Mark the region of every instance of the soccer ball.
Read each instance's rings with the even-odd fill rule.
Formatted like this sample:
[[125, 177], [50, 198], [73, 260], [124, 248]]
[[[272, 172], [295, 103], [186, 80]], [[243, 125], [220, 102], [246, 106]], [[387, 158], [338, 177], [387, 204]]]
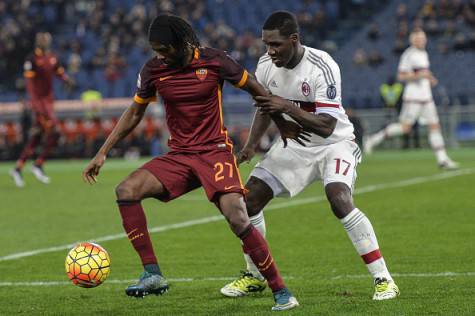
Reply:
[[110, 272], [110, 258], [106, 250], [96, 243], [83, 242], [74, 246], [69, 252], [65, 261], [65, 267], [68, 278], [76, 285], [87, 288], [95, 287], [103, 283], [106, 279]]

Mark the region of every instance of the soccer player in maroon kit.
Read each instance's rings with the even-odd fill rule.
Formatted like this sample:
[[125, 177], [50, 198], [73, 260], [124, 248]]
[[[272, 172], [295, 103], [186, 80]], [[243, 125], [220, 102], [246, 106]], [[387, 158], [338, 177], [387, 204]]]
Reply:
[[56, 144], [59, 136], [59, 132], [54, 111], [53, 82], [53, 78], [55, 75], [69, 85], [73, 84], [72, 80], [67, 76], [57, 57], [50, 49], [52, 38], [50, 34], [46, 32], [41, 32], [36, 34], [34, 53], [29, 56], [24, 64], [24, 75], [26, 82], [26, 89], [30, 99], [29, 103], [34, 117], [34, 123], [30, 131], [29, 139], [16, 163], [16, 167], [10, 173], [15, 183], [19, 187], [25, 186], [22, 175], [22, 170], [27, 159], [33, 155], [37, 146], [41, 146], [41, 152], [32, 166], [32, 171], [36, 178], [43, 183], [48, 184], [50, 180], [43, 170], [43, 163]]
[[[155, 100], [157, 92], [161, 97], [165, 106], [167, 123], [171, 135], [169, 141], [170, 152], [164, 156], [154, 158], [132, 173], [116, 187], [117, 202], [127, 236], [141, 258], [144, 270], [137, 284], [129, 286], [126, 290], [128, 296], [142, 297], [149, 294], [162, 294], [168, 290], [168, 283], [161, 273], [149, 235], [141, 200], [151, 197], [167, 202], [203, 185], [209, 200], [217, 206], [228, 222], [233, 233], [241, 239], [243, 247], [259, 268], [273, 292], [275, 304], [271, 310], [287, 310], [299, 305], [285, 285], [265, 240], [249, 221], [243, 198], [245, 191], [232, 150], [232, 144], [223, 125], [222, 102], [222, 88], [225, 80], [255, 96], [268, 94], [263, 87], [237, 63], [224, 52], [216, 49], [201, 47], [192, 27], [181, 18], [171, 15], [160, 15], [150, 24], [149, 39], [152, 49], [159, 54], [147, 61], [139, 74], [134, 101], [123, 114], [118, 123], [99, 151], [83, 171], [84, 181], [94, 183], [110, 149], [135, 128], [142, 118], [148, 103]], [[287, 135], [284, 128], [279, 127], [283, 138]], [[287, 137], [298, 140], [298, 132]]]

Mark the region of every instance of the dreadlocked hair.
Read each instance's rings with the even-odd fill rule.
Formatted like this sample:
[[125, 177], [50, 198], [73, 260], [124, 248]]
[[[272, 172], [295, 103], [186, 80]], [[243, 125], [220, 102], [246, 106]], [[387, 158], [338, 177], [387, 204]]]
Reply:
[[178, 16], [167, 14], [163, 14], [156, 17], [152, 22], [149, 29], [149, 41], [157, 41], [165, 45], [172, 45], [180, 54], [185, 54], [187, 46], [191, 46], [195, 48], [200, 46], [199, 40], [190, 24], [186, 21]]

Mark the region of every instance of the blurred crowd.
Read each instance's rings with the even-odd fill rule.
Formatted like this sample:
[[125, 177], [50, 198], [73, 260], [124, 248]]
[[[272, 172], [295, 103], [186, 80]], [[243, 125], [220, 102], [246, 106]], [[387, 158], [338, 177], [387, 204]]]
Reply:
[[[52, 156], [56, 158], [84, 158], [93, 156], [104, 142], [106, 138], [110, 133], [118, 120], [118, 117], [104, 118], [97, 118], [69, 118], [59, 120], [58, 125], [60, 134], [59, 143]], [[134, 131], [114, 148], [111, 153], [112, 157], [124, 157], [134, 158], [143, 155], [161, 155], [166, 149], [166, 131], [160, 121], [151, 116], [147, 116], [137, 127]], [[7, 121], [0, 124], [0, 160], [17, 159], [26, 140], [31, 123], [30, 116], [25, 112], [20, 122], [14, 121]]]
[[[52, 154], [52, 158], [88, 158], [93, 156], [98, 150], [112, 130], [119, 118], [115, 116], [107, 118], [96, 115], [86, 115], [75, 118], [64, 118], [59, 120], [58, 124], [60, 136], [58, 145]], [[124, 157], [132, 159], [142, 156], [158, 156], [168, 151], [167, 143], [169, 134], [164, 120], [152, 114], [147, 114], [131, 134], [117, 144], [110, 153], [110, 157]], [[28, 108], [25, 105], [20, 121], [10, 120], [0, 123], [0, 160], [12, 160], [18, 157], [26, 141], [32, 122]], [[247, 139], [249, 131], [248, 127], [237, 125], [229, 127], [229, 136], [232, 140], [236, 151], [243, 147]], [[258, 150], [264, 152], [268, 150], [279, 133], [276, 127], [272, 125], [262, 138]]]
[[[84, 90], [94, 85], [107, 97], [121, 97], [131, 95], [136, 74], [145, 60], [150, 54], [147, 38], [147, 28], [151, 20], [157, 13], [172, 12], [183, 17], [192, 23], [199, 35], [202, 45], [214, 47], [225, 50], [247, 68], [254, 70], [256, 61], [265, 50], [260, 38], [260, 25], [250, 25], [238, 31], [223, 19], [218, 19], [210, 12], [213, 1], [199, 0], [141, 0], [137, 1], [125, 0], [8, 0], [0, 2], [0, 93], [23, 89], [23, 85], [11, 78], [21, 79], [22, 65], [27, 55], [32, 52], [34, 33], [39, 30], [52, 32], [54, 47], [67, 71], [76, 79], [77, 85], [73, 91], [61, 92], [59, 98], [75, 98]], [[327, 39], [337, 24], [338, 16], [351, 12], [352, 4], [370, 1], [338, 0], [297, 0], [294, 4], [299, 2], [298, 18], [305, 36], [305, 44], [313, 46], [323, 46], [331, 52], [337, 49], [336, 43]], [[216, 0], [215, 6], [226, 6], [223, 0]], [[258, 23], [262, 23], [266, 13]], [[289, 5], [283, 3], [282, 8]]]
[[[471, 50], [475, 50], [475, 0], [426, 0], [421, 3], [420, 8], [415, 15], [408, 14], [408, 7], [406, 3], [399, 4], [394, 15], [396, 20], [396, 27], [393, 34], [383, 34], [380, 27], [377, 23], [372, 23], [369, 28], [367, 34], [367, 39], [372, 42], [384, 41], [384, 37], [395, 37], [392, 51], [397, 57], [408, 47], [408, 37], [411, 29], [418, 27], [424, 29], [430, 40], [435, 42], [436, 49], [443, 54], [455, 53], [459, 51]], [[353, 63], [357, 65], [364, 65], [372, 67], [377, 67], [385, 62], [385, 56], [379, 51], [375, 49], [368, 51], [363, 48], [357, 48], [353, 55]]]

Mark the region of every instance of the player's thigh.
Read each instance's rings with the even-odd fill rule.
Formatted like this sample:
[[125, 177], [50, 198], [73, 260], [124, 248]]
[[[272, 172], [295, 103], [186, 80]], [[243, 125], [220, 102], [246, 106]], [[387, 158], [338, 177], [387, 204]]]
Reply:
[[421, 109], [421, 104], [419, 103], [405, 101], [402, 106], [402, 108], [399, 117], [399, 121], [404, 124], [412, 126], [418, 119], [420, 115]]
[[432, 101], [423, 105], [423, 107], [421, 111], [421, 119], [423, 119], [424, 123], [431, 125], [438, 125], [439, 123], [439, 119], [435, 103]]
[[194, 174], [190, 166], [190, 158], [184, 154], [168, 154], [161, 157], [157, 157], [144, 164], [139, 170], [143, 170], [151, 175], [160, 183], [163, 189], [157, 194], [147, 194], [147, 197], [154, 197], [165, 202], [172, 200], [186, 193], [199, 187], [200, 183], [198, 179]]
[[163, 195], [165, 191], [163, 184], [151, 173], [145, 169], [138, 169], [133, 172], [124, 179], [116, 188], [116, 194], [118, 199], [123, 200], [140, 200], [148, 197], [157, 196]]
[[361, 159], [362, 154], [360, 149], [355, 142], [347, 140], [348, 141], [342, 141], [334, 144], [328, 145], [325, 157], [325, 166], [322, 177], [325, 188], [330, 183], [336, 183], [334, 182], [344, 183], [352, 192], [353, 190], [357, 175], [356, 168]]
[[228, 193], [237, 193], [244, 195], [245, 191], [235, 157], [231, 152], [225, 149], [218, 149], [211, 151], [193, 155], [193, 159], [189, 162], [194, 174], [199, 180], [205, 191], [209, 200], [216, 203], [220, 195]]
[[317, 179], [319, 172], [316, 163], [320, 158], [319, 153], [321, 150], [321, 146], [313, 147], [305, 147], [291, 143], [285, 148], [283, 148], [282, 142], [278, 141], [257, 165], [251, 175], [262, 179], [262, 175], [256, 174], [261, 168], [266, 171], [282, 185], [285, 190], [278, 188], [274, 193], [275, 196], [294, 196], [301, 192], [304, 188]]

